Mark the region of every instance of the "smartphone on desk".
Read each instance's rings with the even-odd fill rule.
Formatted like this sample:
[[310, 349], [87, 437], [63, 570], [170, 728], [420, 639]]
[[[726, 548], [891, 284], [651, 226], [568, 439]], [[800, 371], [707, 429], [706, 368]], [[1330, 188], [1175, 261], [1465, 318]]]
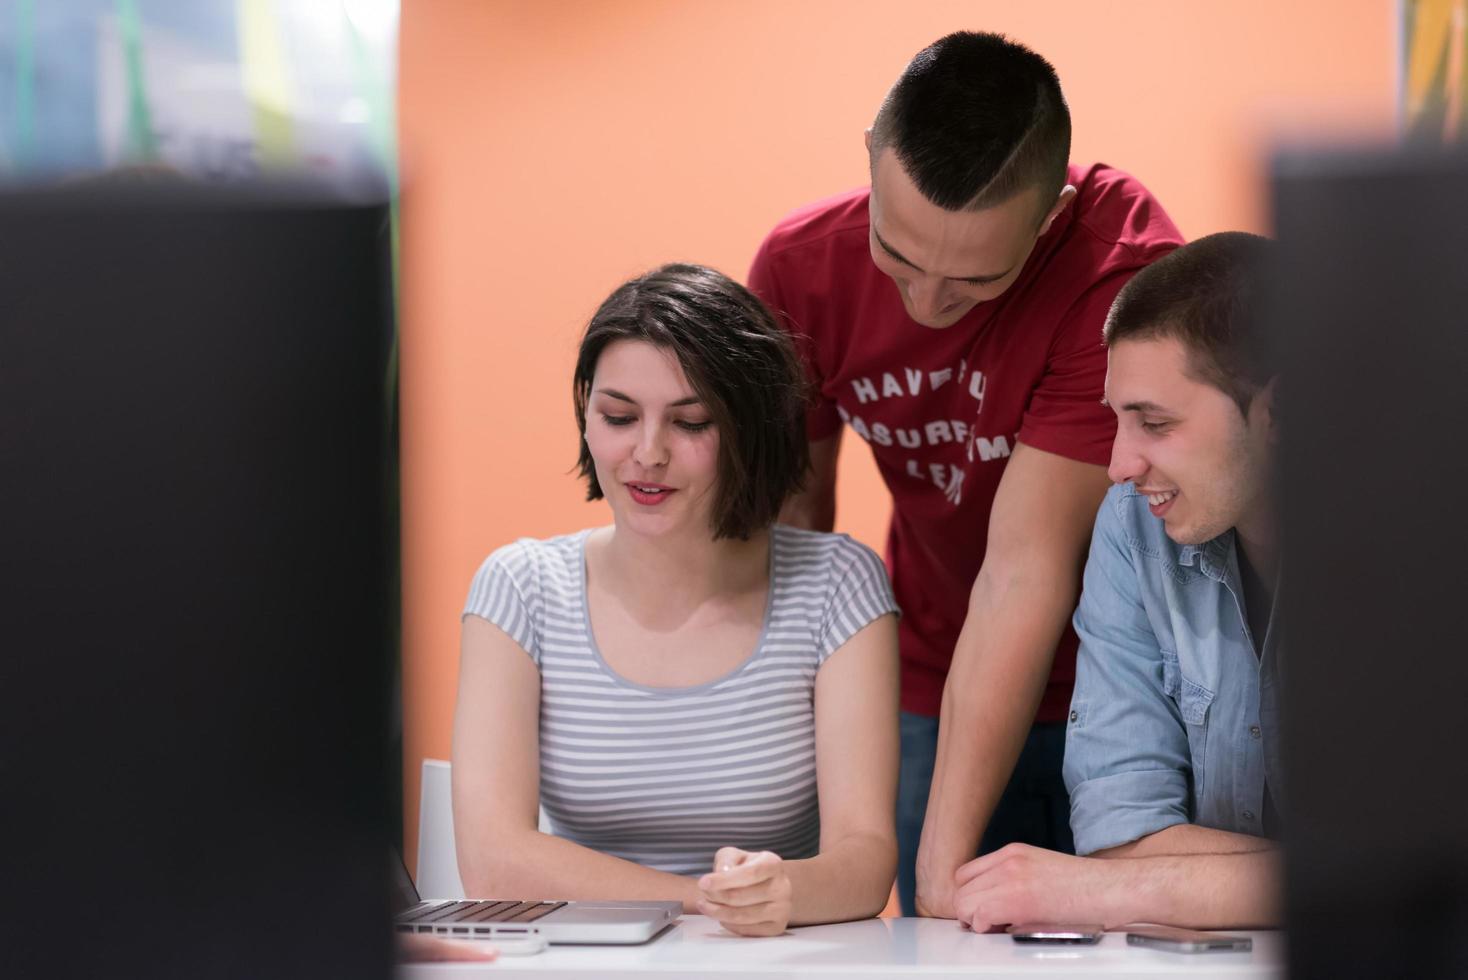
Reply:
[[1248, 937], [1159, 926], [1139, 926], [1126, 927], [1128, 944], [1181, 953], [1195, 953], [1219, 951], [1251, 951], [1252, 939]]
[[1104, 928], [1099, 925], [1029, 924], [1011, 925], [1007, 930], [1015, 943], [1038, 944], [1047, 944], [1088, 945], [1098, 943], [1104, 934]]

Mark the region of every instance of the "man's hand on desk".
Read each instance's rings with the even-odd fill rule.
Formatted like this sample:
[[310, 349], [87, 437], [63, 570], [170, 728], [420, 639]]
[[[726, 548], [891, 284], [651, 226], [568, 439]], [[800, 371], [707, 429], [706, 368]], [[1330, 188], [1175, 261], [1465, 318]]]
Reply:
[[956, 873], [955, 913], [961, 923], [980, 933], [1015, 923], [1041, 922], [1045, 923], [1100, 922], [1110, 927], [1132, 920], [1122, 907], [1125, 875], [1119, 862], [1074, 856], [1021, 844], [1011, 844], [964, 864]]
[[789, 922], [792, 910], [792, 886], [781, 857], [769, 851], [753, 853], [725, 846], [716, 853], [713, 871], [699, 879], [700, 898], [696, 904], [699, 912], [716, 920], [728, 931], [744, 936], [769, 936], [783, 934]]

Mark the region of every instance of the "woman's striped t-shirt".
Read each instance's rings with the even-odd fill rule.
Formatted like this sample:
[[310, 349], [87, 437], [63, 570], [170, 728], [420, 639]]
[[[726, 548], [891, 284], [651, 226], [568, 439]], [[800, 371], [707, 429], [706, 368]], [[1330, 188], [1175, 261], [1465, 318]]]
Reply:
[[493, 552], [475, 575], [464, 613], [484, 618], [508, 634], [535, 661], [541, 676], [540, 747], [540, 798], [555, 834], [614, 856], [673, 873], [704, 874], [720, 846], [772, 851], [787, 859], [807, 858], [818, 852], [819, 830], [814, 732], [814, 684], [820, 665], [862, 627], [897, 609], [882, 561], [869, 549], [847, 537], [775, 525], [771, 535], [771, 577], [762, 635], [749, 658], [722, 678], [689, 688], [653, 688], [621, 678], [604, 662], [591, 632], [586, 601], [585, 543], [590, 530], [545, 540], [523, 539]]

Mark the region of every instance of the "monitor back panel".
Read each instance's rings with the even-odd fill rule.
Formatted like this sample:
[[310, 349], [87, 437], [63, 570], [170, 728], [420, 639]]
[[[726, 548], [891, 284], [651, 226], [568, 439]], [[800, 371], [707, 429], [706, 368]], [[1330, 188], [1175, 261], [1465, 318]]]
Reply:
[[385, 372], [390, 323], [385, 207], [338, 204], [307, 193], [106, 186], [0, 198], [0, 723], [4, 747], [4, 973], [13, 976], [285, 977], [387, 975], [389, 946], [385, 819], [390, 544], [385, 525]]
[[1464, 615], [1468, 602], [1468, 161], [1463, 157], [1345, 154], [1283, 159], [1275, 179], [1276, 222], [1282, 253], [1271, 331], [1285, 344], [1281, 453], [1285, 570], [1281, 587], [1286, 717], [1288, 911], [1291, 976], [1468, 977], [1468, 789], [1463, 778], [1465, 738], [1459, 696], [1468, 686]]

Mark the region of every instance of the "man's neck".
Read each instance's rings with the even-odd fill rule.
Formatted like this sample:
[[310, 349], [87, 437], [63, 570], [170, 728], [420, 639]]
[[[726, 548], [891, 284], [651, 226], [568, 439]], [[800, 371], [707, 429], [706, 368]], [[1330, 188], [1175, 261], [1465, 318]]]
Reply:
[[1247, 561], [1266, 588], [1272, 593], [1275, 588], [1278, 575], [1279, 557], [1277, 543], [1276, 524], [1272, 507], [1260, 507], [1258, 512], [1239, 522], [1235, 527], [1237, 542]]

